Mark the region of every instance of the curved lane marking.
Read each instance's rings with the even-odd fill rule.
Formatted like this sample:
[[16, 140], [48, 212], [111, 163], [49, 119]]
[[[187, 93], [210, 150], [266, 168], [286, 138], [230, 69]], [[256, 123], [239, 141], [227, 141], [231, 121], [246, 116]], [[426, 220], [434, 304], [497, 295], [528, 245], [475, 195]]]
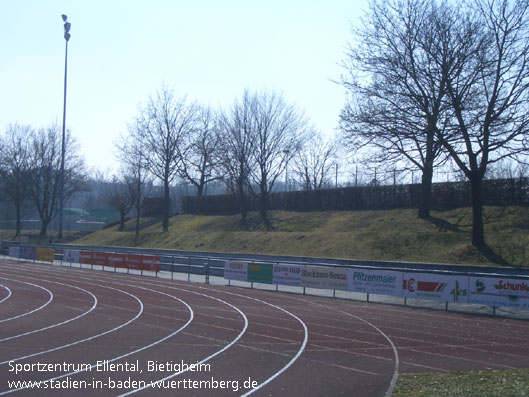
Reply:
[[3, 289], [7, 290], [8, 294], [7, 296], [0, 300], [0, 303], [2, 303], [11, 297], [12, 293], [12, 291], [6, 286], [2, 284], [0, 284], [0, 287], [5, 288]]
[[[19, 334], [13, 336], [0, 339], [0, 342], [2, 342], [18, 338], [39, 332], [54, 328], [58, 326], [63, 325], [80, 318], [88, 314], [93, 311], [96, 307], [98, 302], [96, 296], [89, 291], [79, 287], [72, 286], [67, 284], [46, 280], [42, 280], [42, 281], [54, 283], [59, 284], [64, 286], [78, 289], [92, 296], [94, 302], [91, 308], [83, 313], [79, 315], [69, 319], [49, 326]], [[18, 281], [16, 280], [9, 280], [12, 281]]]
[[[159, 287], [166, 287], [170, 289], [187, 292], [206, 297], [220, 302], [235, 309], [241, 315], [244, 320], [244, 326], [235, 339], [223, 348], [212, 354], [201, 361], [196, 363], [197, 365], [201, 364], [222, 353], [231, 347], [243, 336], [247, 329], [248, 325], [248, 320], [245, 314], [239, 309], [233, 305], [221, 299], [209, 295], [174, 287], [157, 284], [153, 284]], [[106, 361], [110, 363], [116, 361], [154, 346], [162, 342], [180, 332], [189, 325], [194, 318], [194, 313], [190, 306], [182, 300], [172, 295], [159, 291], [137, 285], [133, 285], [134, 287], [162, 294], [173, 298], [184, 304], [190, 312], [191, 316], [187, 323], [174, 332], [159, 340], [134, 351], [125, 354]], [[170, 375], [164, 378], [152, 382], [141, 388], [135, 389], [121, 395], [122, 396], [129, 395], [145, 389], [149, 388], [154, 384], [165, 381], [186, 372], [189, 369], [186, 369]], [[74, 375], [78, 373], [86, 371], [96, 367], [96, 365], [91, 366], [79, 371], [75, 371], [46, 380], [40, 381], [39, 384], [60, 379], [64, 377]], [[7, 391], [0, 393], [1, 395], [24, 389], [22, 388]], [[130, 285], [132, 284], [119, 283], [115, 281], [110, 281], [111, 283], [121, 285]], [[95, 278], [91, 277], [89, 279], [93, 280]], [[102, 280], [98, 276], [96, 279]], [[154, 283], [146, 283], [151, 285]]]
[[[188, 304], [182, 300], [174, 296], [167, 294], [163, 292], [154, 290], [147, 288], [141, 287], [137, 287], [142, 289], [165, 295], [179, 301], [186, 306], [190, 314], [190, 317], [186, 323], [178, 329], [170, 334], [154, 342], [143, 347], [127, 353], [122, 355], [105, 361], [109, 363], [116, 361], [131, 355], [147, 349], [160, 343], [175, 335], [180, 332], [184, 329], [191, 323], [194, 318], [194, 312]], [[69, 373], [63, 374], [59, 376], [38, 382], [39, 385], [43, 383], [52, 381], [56, 380], [90, 370], [98, 366], [96, 364], [78, 371], [73, 371]], [[0, 393], [2, 395], [21, 390], [27, 389], [23, 387], [16, 389], [11, 389]], [[141, 305], [141, 310], [140, 315], [143, 310], [143, 306], [142, 301], [135, 297]], [[135, 319], [133, 319], [128, 322], [129, 323]], [[106, 286], [109, 288], [114, 289], [114, 288]], [[95, 335], [92, 339], [96, 337]], [[121, 283], [117, 283], [120, 284], [125, 284]], [[123, 291], [124, 292], [128, 294], [127, 292]], [[128, 295], [135, 296], [130, 294]]]
[[67, 344], [59, 346], [54, 348], [23, 356], [0, 362], [0, 366], [7, 363], [14, 362], [24, 359], [52, 352], [69, 347], [103, 336], [116, 331], [128, 325], [139, 318], [143, 312], [143, 304], [141, 300], [134, 295], [124, 291], [115, 288], [109, 287], [105, 287], [107, 288], [118, 291], [130, 296], [136, 300], [139, 304], [140, 308], [137, 314], [132, 318], [126, 322], [116, 327], [93, 336], [89, 337]]
[[[39, 307], [35, 309], [30, 311], [13, 317], [0, 320], [0, 323], [5, 322], [26, 316], [27, 315], [34, 313], [42, 309], [48, 305], [52, 302], [54, 297], [52, 292], [45, 288], [36, 284], [31, 283], [17, 280], [13, 280], [8, 278], [2, 277], [0, 277], [0, 279], [17, 282], [24, 284], [30, 285], [41, 289], [47, 292], [49, 296], [49, 297], [48, 301]], [[0, 303], [10, 297], [11, 293], [8, 297], [4, 298]]]
[[387, 340], [391, 347], [393, 351], [394, 357], [394, 368], [393, 375], [387, 390], [386, 389], [385, 397], [390, 397], [392, 394], [399, 376], [399, 356], [398, 351], [395, 345], [389, 336], [385, 334], [382, 330], [375, 325], [364, 319], [353, 314], [337, 309], [333, 307], [321, 304], [317, 302], [312, 302], [320, 306], [346, 315], [354, 318], [363, 322], [374, 329], [379, 333]]

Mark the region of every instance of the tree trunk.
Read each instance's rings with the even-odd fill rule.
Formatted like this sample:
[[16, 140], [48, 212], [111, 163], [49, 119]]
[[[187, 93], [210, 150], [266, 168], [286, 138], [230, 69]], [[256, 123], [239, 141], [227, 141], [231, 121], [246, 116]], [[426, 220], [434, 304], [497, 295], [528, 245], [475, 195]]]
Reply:
[[271, 229], [272, 227], [267, 215], [268, 207], [268, 195], [266, 191], [261, 191], [261, 193], [259, 199], [259, 212], [261, 219], [265, 225], [267, 229]]
[[241, 224], [246, 227], [246, 222], [248, 211], [248, 207], [246, 198], [244, 190], [244, 184], [238, 181], [237, 186], [238, 184], [238, 189], [239, 203], [241, 211]]
[[485, 246], [483, 220], [482, 193], [481, 189], [482, 185], [482, 179], [479, 174], [476, 172], [471, 174], [470, 179], [471, 189], [472, 211], [472, 243], [475, 247], [480, 248], [486, 247]]
[[433, 163], [427, 160], [423, 169], [421, 184], [421, 191], [418, 215], [419, 219], [426, 219], [430, 218], [431, 194], [432, 183], [433, 173]]
[[124, 211], [120, 211], [120, 225], [118, 231], [123, 231], [124, 229], [125, 218], [125, 214]]
[[169, 210], [170, 205], [169, 192], [169, 184], [167, 180], [165, 180], [164, 183], [164, 196], [163, 211], [163, 215], [162, 224], [163, 232], [168, 232], [169, 216], [170, 208]]
[[21, 230], [21, 211], [20, 204], [17, 203], [16, 208], [16, 236], [17, 238], [20, 234]]
[[46, 236], [47, 234], [47, 228], [49, 224], [49, 221], [47, 221], [41, 220], [41, 225], [40, 236]]

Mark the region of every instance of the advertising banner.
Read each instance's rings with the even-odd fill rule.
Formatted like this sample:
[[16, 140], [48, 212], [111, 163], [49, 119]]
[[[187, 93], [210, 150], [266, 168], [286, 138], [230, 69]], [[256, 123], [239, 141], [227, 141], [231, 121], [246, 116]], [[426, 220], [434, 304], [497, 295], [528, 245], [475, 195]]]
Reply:
[[20, 252], [20, 247], [18, 246], [10, 246], [8, 250], [8, 256], [15, 258], [19, 258]]
[[441, 301], [451, 302], [468, 303], [468, 276], [455, 276], [441, 275], [426, 273], [402, 273], [402, 297], [418, 298]]
[[294, 265], [278, 264], [274, 264], [273, 269], [273, 284], [293, 286], [301, 286], [301, 267]]
[[54, 257], [55, 251], [53, 248], [36, 248], [36, 260], [41, 261], [50, 262], [51, 264], [54, 260]]
[[248, 265], [246, 262], [234, 261], [226, 261], [224, 268], [224, 277], [225, 279], [241, 281], [247, 281], [248, 277]]
[[[127, 254], [125, 259], [127, 268], [131, 269], [149, 271], [153, 271], [158, 272], [159, 270], [160, 256], [146, 255]], [[111, 254], [114, 256], [117, 258], [117, 254]]]
[[80, 257], [80, 251], [76, 250], [64, 249], [63, 254], [63, 262], [75, 263], [79, 263]]
[[395, 296], [402, 296], [402, 273], [393, 271], [370, 270], [354, 269], [348, 269], [347, 285], [347, 289], [353, 292], [357, 292]]
[[326, 289], [347, 290], [347, 269], [341, 268], [307, 266], [301, 269], [301, 282], [303, 287]]
[[273, 264], [257, 263], [248, 263], [248, 277], [247, 282], [255, 282], [259, 283], [272, 284], [273, 280]]
[[160, 257], [155, 255], [142, 255], [141, 258], [141, 262], [142, 270], [152, 271], [157, 272], [159, 272], [160, 261]]
[[470, 303], [487, 305], [494, 307], [513, 307], [523, 309], [529, 309], [529, 280], [502, 278], [498, 278], [470, 277], [469, 286], [470, 295], [469, 299]]
[[116, 253], [112, 253], [107, 255], [107, 262], [108, 266], [123, 268], [127, 268], [127, 254]]
[[94, 253], [91, 251], [80, 251], [79, 256], [79, 263], [84, 264], [89, 264], [93, 265], [94, 264], [93, 255]]
[[92, 261], [94, 265], [103, 266], [110, 266], [108, 259], [109, 254], [108, 254], [104, 252], [93, 252], [92, 255]]
[[36, 256], [36, 248], [32, 246], [20, 246], [19, 257], [19, 258], [24, 259], [35, 260]]

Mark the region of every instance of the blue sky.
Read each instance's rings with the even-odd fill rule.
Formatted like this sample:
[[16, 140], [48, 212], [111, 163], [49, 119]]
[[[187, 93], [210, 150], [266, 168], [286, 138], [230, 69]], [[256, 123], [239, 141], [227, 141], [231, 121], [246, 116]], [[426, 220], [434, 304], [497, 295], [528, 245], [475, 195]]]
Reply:
[[66, 14], [72, 25], [68, 54], [67, 126], [80, 143], [88, 166], [103, 170], [116, 166], [113, 154], [114, 142], [138, 113], [138, 106], [164, 84], [174, 90], [176, 94], [216, 108], [230, 105], [246, 89], [272, 89], [283, 93], [285, 99], [302, 109], [318, 129], [329, 136], [336, 129], [339, 112], [345, 101], [344, 89], [331, 81], [339, 79], [344, 70], [340, 65], [348, 42], [352, 39], [351, 29], [367, 6], [367, 0], [354, 1], [338, 0], [247, 1], [111, 0], [0, 0], [0, 127], [2, 131], [11, 123], [30, 124], [38, 128], [54, 122], [62, 123], [65, 42], [61, 14]]

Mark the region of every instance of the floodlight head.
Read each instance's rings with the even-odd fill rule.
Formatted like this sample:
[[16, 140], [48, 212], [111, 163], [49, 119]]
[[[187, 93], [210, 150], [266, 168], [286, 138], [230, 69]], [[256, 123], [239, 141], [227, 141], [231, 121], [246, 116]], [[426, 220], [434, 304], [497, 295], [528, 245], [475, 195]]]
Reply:
[[71, 28], [71, 23], [67, 22], [65, 22], [64, 27], [65, 32], [69, 32]]
[[64, 14], [62, 14], [62, 18], [65, 23], [67, 20], [67, 16]]

